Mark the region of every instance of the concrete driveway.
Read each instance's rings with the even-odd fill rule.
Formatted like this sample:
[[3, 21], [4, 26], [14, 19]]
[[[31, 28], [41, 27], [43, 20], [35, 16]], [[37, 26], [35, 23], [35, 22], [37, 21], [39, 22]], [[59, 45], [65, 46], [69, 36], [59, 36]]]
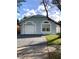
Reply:
[[28, 38], [21, 38], [17, 39], [17, 46], [18, 48], [23, 46], [27, 46], [36, 44], [40, 44], [44, 43], [44, 45], [46, 41], [45, 37], [41, 36], [40, 37], [36, 37]]
[[49, 59], [49, 58], [48, 55], [49, 57], [48, 52], [47, 45], [46, 41], [44, 37], [36, 37], [32, 38], [23, 38], [17, 39], [17, 59]]
[[51, 52], [57, 51], [56, 50], [56, 48], [52, 46], [53, 47], [48, 46], [50, 47], [47, 46], [47, 42], [44, 36], [41, 36], [39, 37], [25, 38], [21, 38], [17, 39], [17, 59], [51, 59]]

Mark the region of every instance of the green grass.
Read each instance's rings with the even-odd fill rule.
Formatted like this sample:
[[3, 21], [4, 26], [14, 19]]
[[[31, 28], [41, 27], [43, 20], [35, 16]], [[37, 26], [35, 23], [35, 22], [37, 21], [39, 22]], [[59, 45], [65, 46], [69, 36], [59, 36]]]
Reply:
[[54, 44], [57, 45], [61, 44], [61, 38], [57, 38], [60, 36], [59, 35], [46, 35], [46, 40], [47, 38], [48, 45]]

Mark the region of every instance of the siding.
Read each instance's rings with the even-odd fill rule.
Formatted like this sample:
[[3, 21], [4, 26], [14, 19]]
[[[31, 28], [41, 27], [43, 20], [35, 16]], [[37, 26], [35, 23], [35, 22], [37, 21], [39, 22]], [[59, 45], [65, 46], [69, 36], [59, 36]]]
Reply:
[[[45, 34], [41, 32], [41, 23], [45, 20], [49, 21], [47, 19], [48, 18], [42, 17], [32, 17], [28, 19], [26, 19], [23, 23], [22, 21], [21, 28], [21, 34], [25, 33], [22, 31], [24, 30], [23, 27], [24, 22], [31, 21], [35, 23], [36, 25], [36, 33], [34, 34]], [[56, 24], [51, 21], [48, 22], [50, 22], [51, 26], [51, 32], [47, 34], [56, 34]]]

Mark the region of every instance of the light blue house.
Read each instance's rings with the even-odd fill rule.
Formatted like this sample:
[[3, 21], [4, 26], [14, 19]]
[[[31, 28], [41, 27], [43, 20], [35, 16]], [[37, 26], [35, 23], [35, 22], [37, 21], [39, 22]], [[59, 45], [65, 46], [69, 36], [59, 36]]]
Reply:
[[39, 15], [34, 15], [36, 16], [27, 17], [29, 18], [25, 17], [23, 18], [20, 23], [21, 25], [21, 34], [56, 34], [56, 25], [57, 25], [55, 21], [50, 19], [48, 20], [45, 16]]

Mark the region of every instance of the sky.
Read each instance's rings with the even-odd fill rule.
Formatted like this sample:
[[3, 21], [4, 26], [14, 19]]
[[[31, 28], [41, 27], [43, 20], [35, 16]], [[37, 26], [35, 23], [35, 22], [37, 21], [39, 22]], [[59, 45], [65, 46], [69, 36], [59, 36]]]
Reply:
[[[17, 17], [19, 20], [23, 18], [24, 16], [29, 17], [27, 16], [40, 15], [44, 15], [45, 17], [46, 13], [44, 10], [45, 10], [43, 5], [41, 4], [40, 3], [41, 0], [27, 0], [27, 1], [22, 3], [22, 7], [21, 5], [19, 9], [17, 6], [17, 8], [19, 11], [19, 13], [17, 13]], [[48, 6], [48, 10], [49, 16], [50, 18], [56, 21], [59, 21], [60, 19], [60, 11], [56, 5], [52, 5], [52, 7], [50, 6]], [[51, 1], [52, 0], [50, 0], [50, 1]]]

